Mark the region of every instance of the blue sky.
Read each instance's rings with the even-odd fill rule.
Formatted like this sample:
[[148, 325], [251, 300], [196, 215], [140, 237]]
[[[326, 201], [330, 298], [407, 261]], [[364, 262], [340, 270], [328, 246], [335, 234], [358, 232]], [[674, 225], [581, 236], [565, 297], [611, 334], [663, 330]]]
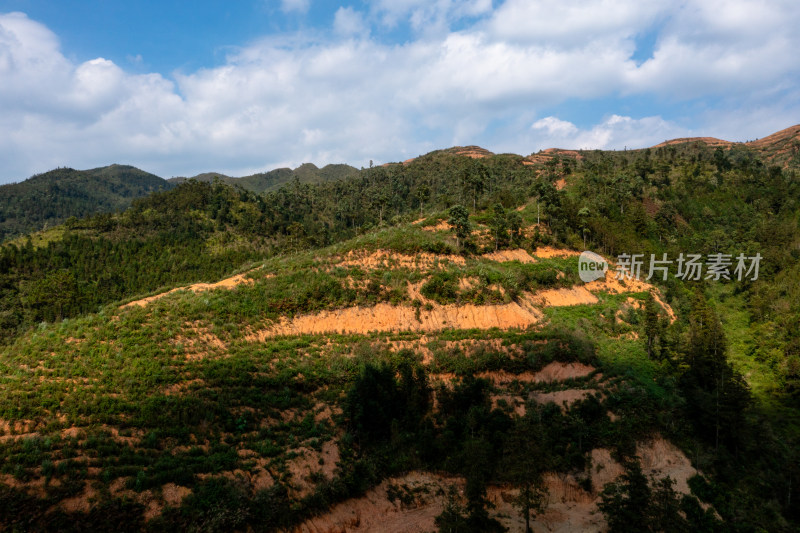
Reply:
[[703, 135], [742, 141], [758, 138], [800, 122], [799, 3], [794, 0], [583, 0], [369, 0], [341, 3], [312, 0], [166, 1], [82, 1], [0, 0], [0, 183], [20, 180], [55, 167], [91, 168], [117, 162], [131, 164], [165, 177], [211, 171], [239, 175], [307, 162], [363, 164], [403, 160], [437, 148], [476, 143], [495, 152], [531, 153], [548, 147], [617, 149], [649, 146], [670, 138]]

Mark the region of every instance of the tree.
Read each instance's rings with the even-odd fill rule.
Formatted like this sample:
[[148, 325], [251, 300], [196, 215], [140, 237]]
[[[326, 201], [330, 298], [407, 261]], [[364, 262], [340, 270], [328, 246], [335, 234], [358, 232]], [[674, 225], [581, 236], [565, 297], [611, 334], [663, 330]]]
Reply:
[[626, 471], [620, 478], [618, 482], [608, 484], [604, 487], [598, 507], [606, 517], [610, 533], [638, 533], [650, 531], [649, 509], [651, 492], [645, 477], [638, 462], [630, 462], [626, 467]]
[[702, 293], [698, 291], [695, 296], [689, 319], [689, 330], [685, 357], [689, 367], [681, 377], [680, 383], [687, 398], [687, 405], [691, 406], [690, 415], [694, 420], [698, 432], [718, 449], [720, 444], [736, 445], [743, 436], [744, 412], [750, 402], [749, 388], [741, 374], [734, 370], [726, 357], [727, 345], [722, 325], [715, 311], [707, 303]]
[[517, 246], [521, 245], [523, 237], [522, 232], [522, 217], [519, 212], [513, 211], [508, 214], [507, 220], [510, 231], [512, 243], [513, 243]]
[[653, 482], [655, 488], [651, 489], [638, 461], [632, 461], [625, 464], [626, 471], [617, 482], [610, 483], [604, 487], [598, 507], [605, 516], [611, 533], [631, 533], [654, 532], [682, 533], [692, 530], [686, 518], [680, 514], [683, 502], [672, 487], [675, 481], [668, 477]]
[[661, 334], [661, 324], [658, 306], [651, 291], [646, 298], [644, 307], [645, 317], [644, 324], [648, 357], [652, 359], [655, 348], [656, 342], [659, 338]]
[[451, 207], [449, 212], [450, 216], [448, 222], [456, 236], [457, 242], [457, 246], [461, 247], [462, 243], [469, 237], [471, 230], [471, 225], [469, 219], [469, 214], [467, 210], [464, 206], [459, 204]]
[[519, 493], [513, 503], [525, 520], [527, 533], [531, 533], [530, 522], [531, 518], [543, 511], [546, 506], [546, 499], [547, 493], [543, 485], [542, 472], [549, 468], [548, 459], [543, 446], [543, 430], [540, 417], [529, 411], [524, 417], [517, 419], [515, 424], [505, 444], [505, 451], [503, 455], [502, 466], [503, 477], [519, 487]]
[[587, 223], [588, 219], [590, 215], [590, 210], [584, 206], [579, 210], [577, 214], [579, 218], [580, 222], [584, 245], [584, 249], [586, 249], [586, 234], [588, 230]]
[[417, 188], [416, 193], [416, 197], [419, 202], [420, 217], [422, 216], [424, 203], [429, 199], [430, 195], [430, 189], [427, 185], [423, 184]]
[[492, 217], [490, 223], [491, 228], [495, 238], [495, 252], [501, 247], [507, 246], [508, 241], [508, 224], [506, 212], [502, 205], [500, 203], [496, 203], [493, 208], [492, 213]]

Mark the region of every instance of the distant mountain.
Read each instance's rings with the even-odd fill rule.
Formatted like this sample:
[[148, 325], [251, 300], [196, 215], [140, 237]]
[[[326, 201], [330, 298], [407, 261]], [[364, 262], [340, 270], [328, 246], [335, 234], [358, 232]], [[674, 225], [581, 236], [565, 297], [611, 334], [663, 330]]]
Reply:
[[[740, 153], [749, 152], [761, 159], [763, 163], [784, 168], [800, 168], [800, 125], [795, 125], [757, 140], [745, 142], [734, 142], [711, 137], [700, 137], [678, 138], [665, 141], [649, 148], [642, 149], [626, 150], [632, 152], [650, 151], [667, 148], [687, 150], [695, 150], [696, 148], [719, 149], [728, 154], [734, 151]], [[549, 148], [530, 155], [525, 158], [529, 164], [545, 163], [556, 156], [577, 159], [583, 158], [583, 150], [568, 150], [556, 148]], [[473, 157], [482, 157], [479, 147], [456, 147], [450, 149], [450, 152]]]
[[133, 199], [145, 196], [153, 192], [173, 188], [172, 184], [159, 177], [131, 166], [117, 164], [88, 170], [76, 170], [69, 168], [60, 168], [34, 176], [22, 182], [0, 186], [0, 242], [10, 237], [59, 224], [73, 216], [79, 218], [98, 213], [119, 211], [128, 207]]
[[212, 182], [216, 179], [230, 185], [237, 185], [245, 189], [256, 193], [260, 193], [273, 191], [297, 178], [300, 183], [320, 183], [344, 178], [356, 175], [361, 171], [347, 164], [330, 164], [320, 168], [311, 163], [305, 163], [295, 169], [280, 168], [265, 172], [242, 177], [233, 177], [218, 173], [209, 172], [196, 175], [190, 178], [182, 177], [171, 178], [167, 181], [174, 183], [180, 183], [192, 179], [203, 182]]

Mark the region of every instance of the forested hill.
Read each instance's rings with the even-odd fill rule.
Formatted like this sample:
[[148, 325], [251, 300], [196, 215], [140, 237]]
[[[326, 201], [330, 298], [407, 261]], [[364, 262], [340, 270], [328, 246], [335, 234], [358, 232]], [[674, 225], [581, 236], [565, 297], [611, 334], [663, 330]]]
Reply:
[[280, 168], [265, 172], [242, 177], [233, 177], [211, 172], [199, 174], [191, 178], [179, 177], [168, 179], [172, 183], [181, 183], [191, 179], [210, 183], [217, 179], [226, 184], [238, 186], [256, 193], [262, 193], [276, 190], [282, 186], [296, 179], [301, 183], [320, 183], [354, 176], [358, 174], [359, 170], [347, 164], [330, 164], [320, 168], [311, 163], [305, 163], [295, 169]]
[[114, 164], [109, 166], [86, 170], [76, 170], [69, 168], [61, 168], [37, 175], [19, 183], [0, 186], [0, 243], [7, 238], [59, 224], [71, 217], [81, 218], [97, 213], [118, 211], [127, 208], [133, 199], [145, 196], [153, 192], [170, 189], [173, 185], [161, 178], [131, 166]]
[[[312, 183], [296, 179], [262, 195], [223, 183], [192, 180], [136, 200], [124, 212], [94, 215], [0, 245], [0, 530], [287, 530], [308, 520], [324, 520], [309, 530], [336, 530], [335, 504], [354, 497], [386, 494], [381, 508], [403, 511], [438, 497], [435, 525], [444, 531], [501, 531], [498, 522], [548, 505], [556, 507], [541, 519], [579, 520], [576, 503], [586, 504], [584, 520], [606, 520], [594, 529], [616, 531], [798, 531], [800, 518], [800, 181], [795, 134], [745, 144], [686, 139], [640, 151], [550, 151], [526, 157], [467, 147], [436, 151], [408, 161], [359, 171], [355, 176]], [[671, 259], [670, 276], [645, 286], [635, 282], [580, 284], [578, 254], [586, 248], [613, 260], [622, 254]], [[681, 254], [761, 257], [758, 278], [678, 277]]]

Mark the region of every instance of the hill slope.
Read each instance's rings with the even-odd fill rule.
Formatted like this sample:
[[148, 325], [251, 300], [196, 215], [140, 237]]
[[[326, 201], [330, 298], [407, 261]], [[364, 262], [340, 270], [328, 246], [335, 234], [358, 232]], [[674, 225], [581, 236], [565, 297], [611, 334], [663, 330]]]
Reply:
[[[474, 487], [469, 464], [488, 452], [492, 458], [480, 490], [507, 500], [515, 495], [513, 478], [504, 477], [497, 458], [518, 460], [511, 437], [515, 428], [532, 438], [549, 438], [542, 486], [551, 493], [551, 503], [543, 512], [551, 524], [581, 523], [585, 530], [601, 530], [604, 519], [593, 513], [604, 485], [626, 471], [613, 454], [629, 445], [645, 460], [645, 472], [677, 479], [679, 493], [690, 493], [688, 480], [697, 473], [680, 450], [663, 439], [650, 407], [640, 415], [643, 397], [670, 392], [650, 380], [655, 367], [644, 358], [633, 319], [651, 287], [640, 283], [624, 287], [610, 277], [584, 286], [576, 279], [577, 254], [545, 248], [465, 257], [455, 254], [449, 232], [407, 226], [383, 231], [313, 253], [269, 260], [259, 268], [215, 285], [192, 286], [48, 328], [41, 336], [22, 338], [1, 357], [4, 393], [0, 405], [6, 435], [0, 438], [4, 463], [0, 491], [14, 511], [3, 515], [4, 524], [27, 528], [56, 527], [137, 529], [244, 529], [249, 525], [267, 531], [299, 524], [362, 531], [345, 517], [365, 507], [355, 498], [389, 474], [370, 501], [394, 517], [397, 527], [408, 527], [414, 508], [425, 514], [415, 526], [430, 529], [447, 505], [448, 487]], [[516, 532], [522, 524], [519, 513], [506, 503], [499, 518]], [[617, 369], [636, 360], [643, 368], [641, 377], [623, 377]], [[575, 320], [585, 320], [597, 344], [573, 330]], [[351, 313], [360, 310], [375, 318], [370, 325]], [[352, 512], [324, 511], [338, 501]], [[386, 313], [408, 313], [404, 323]], [[627, 319], [607, 322], [619, 310]], [[525, 428], [536, 419], [542, 426]]]
[[[354, 531], [383, 527], [489, 531], [524, 530], [523, 507], [536, 507], [535, 531], [578, 524], [585, 530], [602, 530], [606, 520], [641, 532], [671, 523], [677, 531], [793, 531], [800, 521], [796, 505], [800, 431], [799, 203], [797, 170], [773, 165], [750, 147], [710, 148], [700, 141], [622, 152], [553, 152], [541, 162], [469, 147], [432, 152], [408, 162], [365, 170], [354, 178], [286, 186], [264, 195], [195, 180], [135, 202], [125, 213], [91, 217], [0, 248], [0, 324], [6, 337], [0, 352], [0, 522], [8, 529]], [[680, 254], [761, 256], [759, 279], [687, 279], [655, 276], [657, 288], [641, 281], [604, 279], [585, 284], [578, 279], [578, 250], [589, 248], [612, 260], [624, 253], [676, 259]]]
[[133, 199], [145, 196], [153, 192], [171, 188], [170, 184], [161, 178], [130, 166], [112, 165], [105, 167], [81, 171], [67, 168], [53, 170], [30, 178], [20, 183], [0, 186], [0, 242], [9, 237], [38, 230], [44, 227], [57, 225], [72, 217], [80, 218], [97, 213], [119, 211], [128, 207]]
[[306, 163], [295, 169], [281, 168], [272, 170], [268, 172], [241, 177], [232, 177], [217, 173], [203, 173], [190, 178], [179, 177], [168, 180], [173, 183], [181, 183], [189, 179], [193, 179], [203, 182], [213, 182], [216, 178], [229, 185], [237, 185], [249, 191], [257, 193], [271, 192], [296, 179], [302, 184], [317, 183], [349, 177], [357, 175], [359, 171], [354, 167], [344, 164], [329, 164], [320, 169], [311, 163]]

